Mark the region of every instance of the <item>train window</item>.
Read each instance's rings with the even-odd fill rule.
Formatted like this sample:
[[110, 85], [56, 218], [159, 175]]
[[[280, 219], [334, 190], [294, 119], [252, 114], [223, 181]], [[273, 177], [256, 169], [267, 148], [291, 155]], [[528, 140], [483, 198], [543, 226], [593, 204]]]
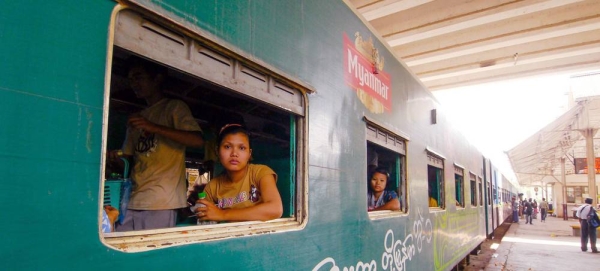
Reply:
[[457, 207], [465, 208], [465, 204], [464, 193], [465, 195], [464, 186], [464, 168], [461, 167], [455, 164], [454, 166], [455, 176], [455, 203]]
[[482, 178], [480, 177], [478, 177], [477, 180], [478, 189], [479, 205], [482, 206], [484, 205], [483, 200], [483, 193]]
[[487, 205], [491, 205], [492, 193], [492, 191], [491, 186], [489, 180], [487, 183], [487, 194], [488, 196], [487, 201]]
[[440, 156], [432, 152], [428, 151], [428, 185], [429, 207], [432, 208], [440, 208], [445, 209], [445, 196], [444, 173], [444, 159]]
[[[266, 233], [303, 229], [306, 221], [306, 136], [307, 132], [305, 116], [307, 111], [306, 94], [313, 91], [300, 83], [250, 61], [200, 36], [192, 36], [181, 34], [194, 32], [168, 28], [163, 25], [176, 25], [149, 19], [128, 9], [123, 9], [116, 16], [114, 44], [109, 52], [107, 75], [110, 80], [105, 92], [105, 127], [103, 131], [103, 147], [104, 151], [120, 148], [125, 139], [128, 116], [146, 108], [145, 100], [138, 98], [132, 90], [126, 62], [134, 56], [150, 61], [166, 70], [162, 87], [163, 93], [167, 98], [179, 100], [187, 104], [194, 119], [204, 132], [205, 146], [199, 149], [187, 148], [185, 155], [189, 193], [194, 190], [192, 186], [205, 184], [209, 179], [223, 171], [216, 154], [216, 138], [221, 127], [226, 124], [233, 123], [243, 124], [248, 129], [252, 148], [252, 163], [267, 165], [277, 173], [277, 185], [283, 204], [283, 217], [265, 222], [253, 221], [197, 225], [194, 217], [185, 215], [184, 208], [180, 210], [175, 227], [150, 230], [130, 231], [118, 231], [101, 234], [101, 239], [106, 244], [120, 250], [131, 252]], [[108, 163], [103, 163], [103, 182], [101, 186], [104, 200], [103, 205], [119, 205], [119, 198], [109, 194], [120, 190], [108, 185], [110, 177], [119, 177]]]
[[[382, 168], [386, 169], [390, 176], [387, 185], [386, 190], [391, 190], [396, 192], [400, 205], [400, 211], [404, 213], [408, 211], [407, 200], [406, 158], [406, 146], [407, 136], [400, 136], [398, 132], [393, 132], [370, 120], [365, 117], [366, 126], [367, 150], [367, 175], [371, 174], [375, 168]], [[371, 218], [387, 217], [389, 214], [394, 215], [399, 212], [381, 211], [369, 212]], [[369, 176], [366, 176], [366, 186], [369, 191]]]
[[477, 206], [477, 200], [476, 202], [477, 197], [476, 188], [476, 175], [470, 172], [469, 174], [470, 184], [470, 197], [471, 205], [473, 206]]
[[492, 177], [492, 187], [493, 191], [492, 198], [493, 199], [492, 204], [497, 204], [499, 203], [498, 186], [497, 173], [494, 169]]

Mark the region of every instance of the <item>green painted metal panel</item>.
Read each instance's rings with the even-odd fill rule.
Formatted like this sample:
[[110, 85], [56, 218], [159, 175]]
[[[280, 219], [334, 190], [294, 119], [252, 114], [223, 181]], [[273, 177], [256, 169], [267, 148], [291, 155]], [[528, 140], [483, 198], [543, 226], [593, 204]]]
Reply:
[[[116, 2], [97, 0], [83, 3], [68, 1], [4, 1], [0, 10], [0, 99], [4, 103], [0, 108], [1, 137], [4, 144], [0, 144], [1, 202], [6, 208], [2, 232], [4, 244], [0, 250], [3, 260], [0, 264], [2, 270], [92, 270], [121, 269], [172, 270], [193, 268], [215, 270], [247, 269], [252, 270], [277, 270], [287, 268], [303, 270], [357, 267], [361, 263], [375, 264], [377, 269], [422, 270], [448, 270], [484, 238], [482, 210], [473, 208], [457, 211], [449, 206], [446, 212], [429, 213], [426, 201], [427, 169], [425, 150], [430, 145], [469, 168], [481, 168], [482, 161], [467, 143], [448, 140], [456, 134], [440, 115], [437, 127], [428, 124], [429, 111], [436, 103], [432, 96], [385, 48], [342, 1], [305, 0], [301, 1], [135, 1], [159, 14], [207, 35], [219, 43], [248, 58], [311, 86], [317, 91], [309, 96], [308, 133], [308, 194], [309, 222], [303, 230], [242, 237], [133, 253], [115, 251], [100, 242], [98, 221], [105, 67], [110, 14]], [[366, 153], [364, 115], [412, 136], [407, 149], [407, 172], [411, 211], [405, 216], [371, 220], [365, 210], [366, 188], [364, 184]], [[343, 35], [353, 36], [357, 32], [367, 38], [372, 37], [382, 57], [387, 58], [385, 71], [392, 75], [392, 110], [378, 115], [368, 111], [343, 79]], [[293, 179], [294, 160], [269, 161], [275, 165], [283, 178]], [[280, 187], [286, 198], [294, 198], [291, 187]], [[440, 173], [439, 179], [452, 180], [449, 171]], [[411, 253], [392, 257], [404, 247]], [[291, 213], [294, 209], [292, 205], [284, 207]]]

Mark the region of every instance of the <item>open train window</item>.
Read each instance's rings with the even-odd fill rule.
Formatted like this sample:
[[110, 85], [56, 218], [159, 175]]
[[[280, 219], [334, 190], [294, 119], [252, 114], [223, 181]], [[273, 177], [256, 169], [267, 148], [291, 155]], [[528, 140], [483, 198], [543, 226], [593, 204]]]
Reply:
[[442, 156], [438, 155], [431, 151], [427, 151], [428, 163], [428, 185], [429, 207], [432, 208], [438, 208], [445, 209], [445, 196], [444, 173], [444, 159]]
[[[407, 136], [400, 136], [398, 132], [394, 132], [373, 121], [365, 118], [366, 125], [367, 151], [367, 176], [365, 176], [365, 184], [368, 191], [368, 195], [373, 195], [370, 178], [375, 170], [382, 170], [390, 174], [385, 190], [392, 191], [397, 195], [400, 206], [400, 212], [395, 211], [370, 211], [368, 215], [372, 218], [384, 217], [390, 214], [394, 215], [398, 213], [406, 213], [408, 209], [407, 202], [406, 156], [406, 146]], [[367, 201], [367, 206], [378, 206], [385, 203], [387, 192], [378, 197], [377, 200], [375, 196], [368, 196]]]
[[455, 176], [455, 198], [456, 202], [455, 203], [457, 207], [464, 208], [465, 206], [465, 201], [464, 196], [465, 192], [464, 185], [464, 168], [461, 167], [455, 164], [454, 166]]
[[[216, 156], [216, 138], [221, 127], [226, 124], [235, 123], [242, 124], [249, 130], [252, 152], [251, 163], [267, 165], [277, 173], [277, 187], [283, 203], [283, 214], [281, 218], [264, 222], [258, 221], [196, 225], [196, 220], [179, 214], [176, 227], [151, 230], [129, 231], [115, 231], [101, 234], [102, 241], [113, 248], [129, 252], [134, 252], [180, 245], [260, 234], [303, 229], [306, 222], [306, 133], [307, 93], [312, 91], [306, 86], [217, 45], [201, 36], [189, 36], [194, 31], [182, 31], [166, 27], [160, 18], [149, 18], [128, 9], [115, 11], [114, 43], [109, 52], [105, 96], [105, 111], [103, 135], [103, 151], [121, 148], [124, 141], [128, 116], [146, 107], [145, 101], [138, 98], [131, 89], [126, 62], [134, 56], [150, 61], [167, 70], [162, 89], [166, 97], [183, 101], [189, 108], [193, 117], [204, 133], [204, 148], [187, 148], [185, 154], [188, 181], [187, 185], [202, 184], [223, 170]], [[118, 205], [119, 198], [109, 194], [120, 191], [108, 185], [109, 180], [120, 176], [111, 172], [109, 163], [103, 163], [101, 205]]]
[[492, 177], [492, 187], [493, 191], [492, 198], [493, 199], [492, 204], [497, 204], [499, 203], [498, 186], [497, 173], [494, 169]]
[[477, 206], [477, 192], [476, 178], [475, 174], [474, 174], [470, 172], [469, 174], [470, 184], [470, 200], [471, 206]]
[[487, 205], [491, 205], [492, 199], [492, 190], [490, 181], [487, 181]]
[[483, 200], [483, 191], [482, 178], [480, 177], [477, 178], [478, 190], [478, 197], [479, 205], [482, 206], [484, 205]]

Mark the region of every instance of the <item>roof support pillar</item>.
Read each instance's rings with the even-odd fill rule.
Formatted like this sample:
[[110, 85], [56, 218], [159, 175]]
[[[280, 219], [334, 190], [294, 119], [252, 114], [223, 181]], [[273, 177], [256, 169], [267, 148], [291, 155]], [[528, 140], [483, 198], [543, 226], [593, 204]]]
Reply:
[[562, 207], [563, 220], [568, 220], [567, 202], [566, 185], [566, 181], [565, 162], [565, 157], [561, 157], [560, 161], [561, 165], [561, 174], [562, 194], [562, 198], [563, 202]]
[[593, 206], [595, 206], [598, 202], [595, 177], [596, 177], [595, 162], [594, 144], [593, 139], [594, 135], [597, 130], [590, 128], [581, 131], [586, 140], [587, 167], [588, 171], [587, 170], [588, 176], [588, 187], [589, 197], [591, 197], [593, 201]]

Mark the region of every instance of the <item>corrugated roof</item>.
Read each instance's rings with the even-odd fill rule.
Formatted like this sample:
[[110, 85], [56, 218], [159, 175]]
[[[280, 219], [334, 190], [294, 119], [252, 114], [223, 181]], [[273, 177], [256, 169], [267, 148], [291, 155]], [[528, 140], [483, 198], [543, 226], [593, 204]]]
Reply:
[[[581, 132], [590, 129], [597, 131], [600, 127], [600, 97], [589, 97], [578, 101], [576, 105], [554, 121], [518, 145], [507, 152], [510, 162], [520, 184], [523, 185], [540, 185], [540, 181], [547, 176], [561, 176], [560, 159], [565, 157], [565, 174], [574, 174], [574, 158], [586, 158], [586, 143], [585, 138]], [[594, 136], [594, 143], [596, 156], [598, 156], [599, 139]]]

